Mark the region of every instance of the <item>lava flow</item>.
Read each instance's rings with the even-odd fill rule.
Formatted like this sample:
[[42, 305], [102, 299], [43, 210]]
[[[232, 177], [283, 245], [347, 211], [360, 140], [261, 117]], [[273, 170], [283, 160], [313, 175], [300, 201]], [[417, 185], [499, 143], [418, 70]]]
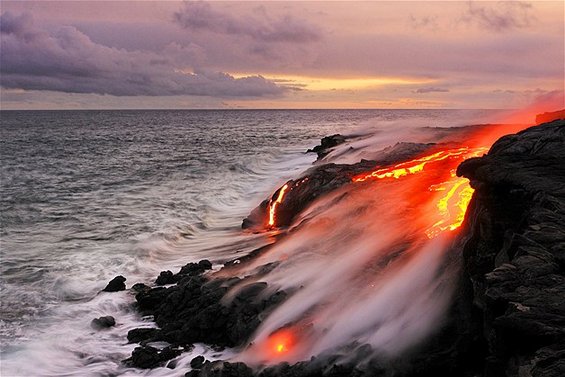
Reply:
[[280, 190], [276, 200], [274, 201], [271, 199], [268, 206], [269, 208], [269, 219], [268, 224], [270, 228], [275, 227], [276, 221], [276, 210], [277, 206], [281, 203], [284, 197], [285, 193], [288, 188], [288, 184], [285, 184]]
[[369, 173], [362, 174], [353, 178], [353, 182], [363, 182], [368, 180], [377, 179], [393, 178], [398, 179], [404, 176], [426, 172], [428, 166], [437, 169], [437, 164], [442, 163], [440, 169], [449, 171], [450, 177], [446, 181], [429, 185], [428, 191], [444, 191], [447, 193], [436, 201], [436, 205], [439, 217], [437, 221], [425, 231], [428, 238], [432, 238], [446, 230], [455, 230], [462, 224], [466, 210], [472, 196], [473, 191], [467, 179], [457, 177], [455, 173], [456, 167], [461, 161], [471, 157], [478, 157], [489, 149], [485, 147], [472, 148], [462, 147], [443, 150], [389, 167], [377, 169]]
[[[484, 154], [502, 130], [497, 126], [484, 127], [473, 133], [465, 129], [450, 140], [443, 140], [416, 158], [386, 167], [380, 167], [351, 178], [350, 183], [319, 196], [296, 215], [291, 226], [292, 230], [255, 258], [237, 267], [237, 276], [254, 276], [267, 284], [269, 292], [280, 291], [288, 294], [282, 303], [266, 316], [250, 340], [249, 346], [237, 355], [237, 360], [256, 365], [276, 364], [282, 361], [295, 362], [326, 354], [345, 354], [344, 358], [367, 345], [379, 356], [396, 358], [438, 329], [452, 299], [459, 273], [458, 250], [453, 250], [455, 231], [462, 225], [473, 191], [468, 180], [456, 176], [456, 169], [463, 160]], [[275, 193], [268, 204], [269, 217], [263, 221], [272, 228], [282, 223], [281, 204], [290, 204], [290, 194], [297, 184], [291, 181]], [[243, 279], [240, 287], [233, 287], [234, 293], [249, 282]], [[455, 142], [464, 139], [465, 145]]]

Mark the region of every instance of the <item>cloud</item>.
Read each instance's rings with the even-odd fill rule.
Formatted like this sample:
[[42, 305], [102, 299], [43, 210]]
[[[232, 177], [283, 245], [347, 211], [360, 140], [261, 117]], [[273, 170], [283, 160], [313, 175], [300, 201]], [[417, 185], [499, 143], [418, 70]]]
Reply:
[[475, 24], [482, 28], [497, 32], [503, 32], [521, 28], [530, 27], [534, 20], [531, 14], [532, 4], [520, 1], [501, 1], [494, 3], [479, 3], [475, 1], [469, 1], [467, 4], [467, 10], [461, 17], [461, 21], [466, 23]]
[[26, 13], [19, 15], [15, 15], [10, 12], [5, 12], [1, 17], [0, 28], [0, 32], [6, 34], [11, 34], [28, 39], [32, 38], [34, 34], [30, 32], [33, 22], [31, 15], [32, 14]]
[[421, 94], [436, 92], [449, 92], [449, 89], [436, 87], [424, 87], [420, 88], [416, 89], [418, 90], [413, 91], [414, 93]]
[[3, 88], [34, 90], [47, 90], [71, 93], [85, 93], [108, 94], [118, 96], [159, 96], [188, 95], [222, 97], [257, 97], [279, 95], [287, 90], [260, 76], [252, 76], [237, 78], [225, 73], [200, 69], [188, 74], [172, 56], [188, 57], [202, 53], [193, 46], [184, 47], [177, 44], [168, 45], [161, 53], [148, 51], [131, 51], [110, 47], [93, 42], [89, 37], [74, 27], [68, 26], [61, 27], [51, 33], [36, 27], [30, 14], [15, 15], [10, 12], [6, 12], [1, 15], [1, 46], [0, 67], [1, 79], [0, 83]]
[[304, 43], [318, 41], [323, 37], [320, 30], [304, 21], [287, 14], [274, 19], [269, 17], [264, 8], [260, 8], [256, 13], [261, 17], [253, 16], [237, 16], [216, 10], [209, 3], [186, 1], [181, 10], [174, 13], [174, 21], [185, 29], [192, 31], [201, 31], [240, 37], [247, 37], [258, 42], [267, 42], [271, 43], [278, 42]]

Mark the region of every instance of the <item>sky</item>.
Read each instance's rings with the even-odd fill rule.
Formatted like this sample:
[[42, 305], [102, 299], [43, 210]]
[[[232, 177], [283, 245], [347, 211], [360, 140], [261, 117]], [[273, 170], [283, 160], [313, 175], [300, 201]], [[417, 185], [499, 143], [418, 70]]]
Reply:
[[565, 58], [564, 5], [563, 1], [364, 1], [315, 1], [311, 2], [239, 1], [210, 2], [176, 1], [3, 1], [1, 5], [0, 104], [2, 109], [120, 109], [325, 108], [446, 108], [501, 109], [540, 104], [548, 110], [564, 107]]

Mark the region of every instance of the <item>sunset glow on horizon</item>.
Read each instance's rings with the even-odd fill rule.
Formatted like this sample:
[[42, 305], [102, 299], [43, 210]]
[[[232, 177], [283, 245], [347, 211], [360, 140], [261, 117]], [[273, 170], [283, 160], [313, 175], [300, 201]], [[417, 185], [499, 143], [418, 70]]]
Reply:
[[131, 2], [79, 1], [2, 1], [1, 109], [58, 109], [151, 108], [155, 109], [242, 108], [397, 108], [402, 109], [435, 108], [520, 108], [535, 103], [547, 103], [548, 109], [563, 106], [564, 58], [564, 4], [559, 1], [480, 1], [412, 2], [403, 1], [337, 2], [139, 1], [133, 7]]

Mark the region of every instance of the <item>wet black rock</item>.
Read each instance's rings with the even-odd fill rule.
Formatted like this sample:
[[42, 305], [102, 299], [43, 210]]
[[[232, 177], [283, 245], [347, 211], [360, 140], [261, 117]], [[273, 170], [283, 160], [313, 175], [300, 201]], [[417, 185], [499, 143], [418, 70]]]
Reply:
[[182, 267], [180, 271], [176, 274], [168, 270], [166, 271], [162, 271], [155, 281], [155, 285], [168, 285], [176, 283], [182, 279], [187, 276], [195, 276], [200, 275], [206, 271], [212, 269], [212, 265], [210, 261], [206, 260], [202, 260], [197, 263], [189, 263]]
[[131, 287], [131, 291], [137, 294], [137, 293], [146, 292], [150, 290], [152, 288], [147, 285], [142, 283], [136, 283]]
[[159, 350], [157, 348], [149, 346], [145, 346], [141, 347], [136, 347], [132, 353], [132, 357], [124, 361], [128, 365], [139, 368], [145, 369], [154, 368], [161, 365], [165, 362], [178, 356], [182, 352], [180, 350], [169, 347]]
[[332, 148], [345, 142], [347, 138], [342, 135], [338, 134], [334, 134], [321, 139], [321, 144], [313, 148], [306, 151], [306, 153], [317, 153], [317, 160], [321, 160], [324, 157], [330, 152]]
[[160, 334], [160, 330], [155, 328], [138, 328], [128, 331], [127, 338], [130, 343], [137, 343], [151, 341], [155, 341], [160, 340], [159, 336]]
[[205, 362], [205, 358], [202, 356], [198, 356], [194, 358], [193, 358], [190, 363], [191, 368], [196, 369], [200, 369], [204, 363]]
[[152, 368], [157, 366], [161, 361], [159, 355], [159, 350], [153, 347], [147, 346], [143, 347], [136, 347], [132, 353], [131, 361], [131, 365], [140, 368]]
[[91, 327], [95, 329], [100, 329], [109, 328], [115, 326], [116, 323], [114, 317], [110, 316], [104, 316], [102, 317], [96, 318], [91, 321]]
[[[209, 261], [205, 260], [198, 263], [188, 263], [176, 276], [178, 283], [170, 287], [157, 287], [146, 291], [142, 291], [135, 296], [141, 313], [152, 315], [160, 329], [133, 329], [128, 334], [128, 339], [133, 342], [147, 343], [149, 341], [162, 340], [174, 345], [184, 345], [201, 342], [222, 347], [227, 346], [231, 347], [243, 344], [261, 323], [261, 318], [286, 298], [285, 292], [277, 292], [267, 295], [263, 295], [266, 283], [248, 282], [244, 279], [235, 278], [225, 279], [220, 278], [210, 279], [201, 274], [212, 267]], [[239, 284], [238, 289], [230, 300], [222, 300], [228, 290]]]
[[[219, 361], [205, 363], [200, 370], [194, 370], [184, 375], [190, 377], [250, 377], [254, 376], [259, 377], [279, 377], [283, 376], [288, 377], [370, 377], [391, 376], [390, 371], [383, 369], [380, 365], [369, 362], [361, 367], [356, 366], [352, 363], [343, 362], [337, 362], [337, 357], [330, 357], [326, 358], [313, 358], [309, 361], [299, 362], [291, 365], [285, 362], [275, 365], [266, 367], [256, 371], [250, 368], [243, 363], [234, 363]], [[405, 376], [401, 373], [398, 373], [394, 376]]]
[[232, 363], [228, 362], [218, 361], [213, 362], [207, 362], [203, 365], [201, 370], [197, 370], [189, 372], [184, 376], [195, 377], [253, 377], [254, 375], [253, 370], [245, 364], [241, 362]]
[[212, 265], [210, 261], [206, 260], [202, 260], [197, 263], [189, 263], [182, 267], [178, 274], [179, 275], [189, 275], [193, 276], [201, 274], [207, 270], [208, 270], [212, 269]]
[[168, 271], [162, 271], [158, 277], [157, 278], [155, 282], [156, 285], [165, 285], [172, 284], [176, 283], [176, 279], [174, 275], [171, 271], [167, 270]]
[[117, 276], [111, 280], [103, 290], [103, 291], [110, 292], [115, 292], [125, 290], [126, 288], [125, 284], [126, 278], [120, 275], [121, 276]]

